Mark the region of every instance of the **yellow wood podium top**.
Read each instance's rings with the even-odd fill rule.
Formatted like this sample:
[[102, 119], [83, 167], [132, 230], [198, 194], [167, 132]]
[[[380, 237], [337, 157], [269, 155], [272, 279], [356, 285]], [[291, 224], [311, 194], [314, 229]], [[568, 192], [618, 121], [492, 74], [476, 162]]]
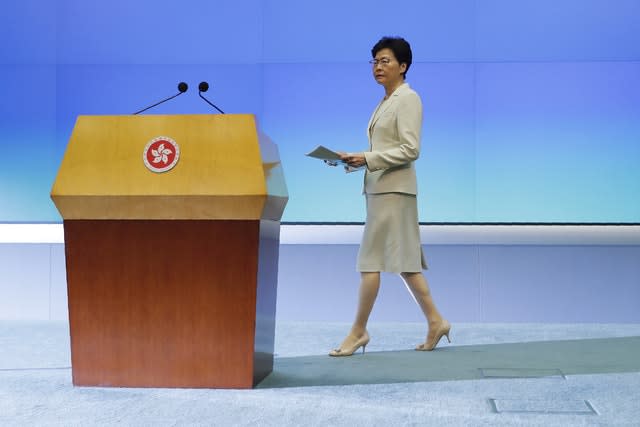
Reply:
[[254, 115], [248, 114], [221, 115], [79, 116], [76, 123], [50, 196], [64, 219], [280, 219], [288, 197], [276, 145], [257, 131]]

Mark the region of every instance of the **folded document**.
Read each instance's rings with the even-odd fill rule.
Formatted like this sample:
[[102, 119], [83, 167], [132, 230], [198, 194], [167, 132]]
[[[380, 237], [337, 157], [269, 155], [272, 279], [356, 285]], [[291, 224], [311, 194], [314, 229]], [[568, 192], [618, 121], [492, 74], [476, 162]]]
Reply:
[[343, 164], [346, 173], [352, 172], [364, 169], [364, 166], [358, 167], [354, 167], [347, 164], [341, 160], [340, 155], [336, 152], [329, 149], [321, 145], [320, 145], [310, 152], [306, 154], [307, 156], [319, 159], [323, 161], [330, 166], [336, 166], [339, 164]]

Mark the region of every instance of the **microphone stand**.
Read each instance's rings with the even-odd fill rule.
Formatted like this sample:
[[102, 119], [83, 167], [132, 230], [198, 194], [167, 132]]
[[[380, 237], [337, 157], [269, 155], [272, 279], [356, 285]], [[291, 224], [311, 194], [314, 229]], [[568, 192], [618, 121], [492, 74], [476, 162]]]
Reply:
[[178, 92], [178, 93], [170, 97], [160, 101], [152, 105], [145, 108], [134, 113], [132, 114], [135, 115], [136, 115], [147, 110], [165, 102], [174, 98], [180, 95], [185, 92]]
[[222, 110], [212, 103], [206, 98], [203, 96], [201, 91], [199, 91], [199, 96], [206, 102], [213, 107], [222, 114], [225, 114]]
[[178, 88], [179, 92], [176, 94], [160, 101], [152, 105], [133, 113], [133, 115], [136, 115], [147, 110], [156, 106], [172, 99], [180, 95], [188, 90], [188, 86], [185, 82], [181, 82], [178, 84]]

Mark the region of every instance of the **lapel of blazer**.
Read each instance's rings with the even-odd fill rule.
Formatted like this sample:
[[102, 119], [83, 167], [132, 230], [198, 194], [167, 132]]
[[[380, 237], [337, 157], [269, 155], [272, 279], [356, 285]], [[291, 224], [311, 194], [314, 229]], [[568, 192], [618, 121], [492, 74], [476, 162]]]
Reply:
[[368, 124], [367, 130], [367, 134], [369, 138], [370, 141], [371, 137], [371, 133], [372, 134], [374, 118], [376, 118], [376, 112], [377, 114], [379, 107], [380, 109], [380, 104], [378, 104], [378, 105], [370, 117]]
[[368, 129], [369, 141], [371, 138], [372, 131], [377, 121], [382, 115], [387, 110], [395, 103], [399, 95], [405, 90], [409, 88], [408, 83], [404, 83], [396, 89], [392, 94], [390, 98], [379, 108], [375, 110], [371, 117], [369, 121]]

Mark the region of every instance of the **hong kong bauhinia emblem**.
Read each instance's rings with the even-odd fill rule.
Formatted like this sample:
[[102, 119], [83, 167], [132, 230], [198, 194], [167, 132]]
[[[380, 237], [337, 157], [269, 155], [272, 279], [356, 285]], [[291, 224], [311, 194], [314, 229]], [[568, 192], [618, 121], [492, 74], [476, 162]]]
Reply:
[[143, 160], [145, 165], [150, 171], [158, 173], [165, 172], [171, 170], [178, 162], [180, 153], [178, 144], [171, 138], [164, 136], [160, 136], [151, 140], [145, 147], [143, 153]]

